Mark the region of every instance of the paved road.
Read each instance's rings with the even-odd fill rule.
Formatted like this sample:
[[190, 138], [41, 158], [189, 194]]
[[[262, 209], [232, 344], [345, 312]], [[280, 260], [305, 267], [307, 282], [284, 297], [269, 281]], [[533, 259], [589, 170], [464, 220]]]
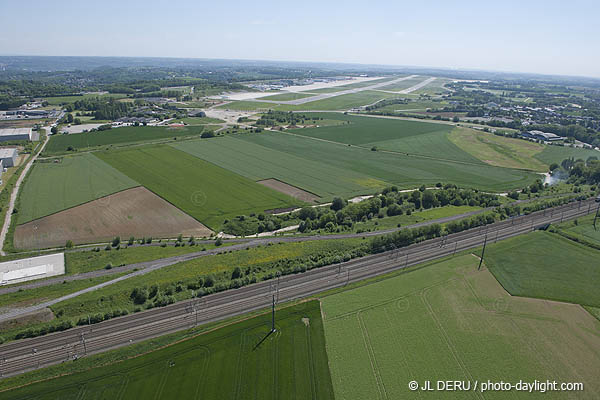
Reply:
[[[495, 207], [488, 208], [419, 223], [403, 227], [356, 234], [351, 233], [320, 236], [289, 236], [277, 238], [259, 238], [235, 239], [236, 244], [204, 251], [199, 251], [146, 262], [142, 262], [113, 268], [109, 270], [102, 269], [79, 274], [62, 276], [21, 284], [12, 285], [8, 287], [0, 288], [0, 295], [16, 292], [20, 290], [33, 289], [60, 283], [112, 275], [130, 271], [139, 271], [143, 270], [147, 272], [205, 256], [213, 255], [234, 250], [241, 250], [251, 247], [255, 247], [274, 242], [293, 242], [368, 237], [390, 233], [399, 230], [419, 227], [437, 223], [441, 224], [471, 216], [491, 210]], [[39, 305], [21, 309], [16, 309], [9, 314], [0, 314], [0, 321], [12, 318], [20, 314], [33, 312], [52, 304], [47, 303], [43, 306]], [[139, 275], [140, 274], [130, 274], [118, 279], [106, 283], [115, 283], [120, 280]], [[105, 283], [100, 287], [106, 287]], [[52, 301], [54, 305], [58, 301]]]
[[545, 224], [586, 215], [595, 210], [593, 199], [582, 202], [576, 202], [447, 236], [426, 241], [400, 249], [311, 270], [304, 273], [284, 276], [277, 280], [265, 281], [238, 289], [223, 292], [117, 318], [94, 325], [74, 328], [69, 330], [35, 338], [11, 342], [0, 346], [0, 376], [12, 376], [34, 369], [71, 360], [75, 355], [79, 357], [101, 352], [187, 328], [268, 307], [274, 293], [279, 302], [293, 300], [358, 281], [446, 256], [451, 256], [456, 252], [481, 246], [486, 236], [490, 242], [500, 240], [529, 232]]
[[[352, 94], [368, 90], [374, 90], [384, 86], [392, 85], [399, 82], [417, 77], [417, 75], [412, 75], [410, 76], [404, 77], [389, 81], [379, 83], [363, 87], [344, 90], [336, 92], [329, 93], [325, 93], [305, 98], [287, 101], [278, 101], [277, 103], [281, 104], [300, 105], [311, 102], [348, 94]], [[250, 101], [271, 103], [274, 101], [255, 99], [250, 99]]]
[[50, 128], [44, 128], [46, 131], [46, 137], [44, 142], [37, 153], [34, 155], [24, 168], [16, 183], [11, 194], [9, 203], [9, 207], [7, 211], [4, 223], [0, 232], [0, 255], [5, 256], [6, 254], [3, 249], [3, 245], [6, 237], [7, 232], [9, 228], [14, 207], [19, 191], [21, 184], [34, 162], [45, 147], [48, 142], [50, 138]]

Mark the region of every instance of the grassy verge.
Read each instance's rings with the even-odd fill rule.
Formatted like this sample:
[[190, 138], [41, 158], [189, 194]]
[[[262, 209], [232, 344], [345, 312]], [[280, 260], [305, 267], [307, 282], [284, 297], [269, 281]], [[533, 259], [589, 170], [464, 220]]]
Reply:
[[105, 268], [109, 265], [113, 267], [155, 260], [215, 248], [214, 243], [206, 244], [199, 244], [195, 246], [190, 246], [184, 242], [186, 246], [177, 247], [170, 245], [165, 247], [157, 246], [141, 246], [122, 248], [118, 250], [114, 249], [108, 251], [101, 247], [100, 251], [89, 250], [65, 253], [66, 269], [66, 274], [70, 275], [88, 272]]
[[[45, 135], [40, 132], [40, 140], [33, 150], [9, 179], [0, 193], [0, 223], [4, 224], [10, 201], [10, 198], [19, 177], [22, 173], [25, 167], [38, 150], [45, 139]], [[15, 250], [13, 240], [17, 217], [15, 210], [18, 212], [20, 204], [19, 200], [20, 196], [19, 194], [15, 203], [15, 209], [13, 210], [13, 214], [3, 245], [3, 250], [8, 253]], [[33, 168], [29, 168], [28, 175], [23, 180], [21, 186], [24, 186], [28, 176], [30, 175]]]

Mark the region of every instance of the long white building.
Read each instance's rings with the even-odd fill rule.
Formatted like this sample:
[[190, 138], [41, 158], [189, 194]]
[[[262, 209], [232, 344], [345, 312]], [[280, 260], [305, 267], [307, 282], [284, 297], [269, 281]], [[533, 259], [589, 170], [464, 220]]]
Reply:
[[56, 254], [46, 255], [24, 259], [9, 261], [0, 263], [0, 285], [13, 284], [36, 279], [65, 274], [64, 252]]
[[0, 129], [0, 142], [4, 141], [27, 140], [31, 140], [32, 134], [32, 128], [6, 128], [4, 129]]

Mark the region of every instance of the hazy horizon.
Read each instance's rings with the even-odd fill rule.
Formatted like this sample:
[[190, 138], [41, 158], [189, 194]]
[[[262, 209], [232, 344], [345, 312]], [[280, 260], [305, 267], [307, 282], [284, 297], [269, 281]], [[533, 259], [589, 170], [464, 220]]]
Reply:
[[[368, 8], [357, 2], [346, 2], [338, 4], [309, 1], [296, 8], [284, 4], [265, 2], [249, 4], [236, 2], [200, 4], [186, 0], [169, 3], [169, 8], [155, 1], [108, 2], [92, 4], [63, 1], [48, 3], [35, 0], [27, 3], [5, 4], [0, 26], [0, 54], [19, 56], [76, 56], [254, 60], [277, 62], [334, 63], [432, 68], [574, 76], [600, 78], [600, 56], [597, 51], [596, 37], [600, 37], [600, 25], [594, 21], [600, 6], [589, 0], [576, 0], [567, 4], [556, 1], [507, 2], [488, 4], [472, 1], [449, 4], [442, 2], [424, 7], [418, 4], [397, 2], [379, 2]], [[23, 20], [14, 16], [27, 17], [28, 30], [23, 28]]]

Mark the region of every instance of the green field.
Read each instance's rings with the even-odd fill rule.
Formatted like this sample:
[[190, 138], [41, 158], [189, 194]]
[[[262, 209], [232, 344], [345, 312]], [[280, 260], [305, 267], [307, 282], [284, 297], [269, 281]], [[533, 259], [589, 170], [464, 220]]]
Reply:
[[248, 111], [266, 111], [270, 109], [274, 110], [278, 109], [278, 103], [273, 103], [259, 102], [248, 100], [242, 101], [232, 101], [222, 105], [215, 107], [219, 108], [231, 110]]
[[304, 93], [299, 93], [294, 92], [290, 93], [282, 93], [264, 97], [260, 97], [260, 100], [277, 101], [289, 101], [294, 100], [301, 99], [314, 96], [312, 95], [314, 94]]
[[316, 194], [323, 199], [330, 199], [337, 195], [350, 196], [377, 189], [381, 189], [385, 186], [385, 182], [374, 179], [358, 171], [353, 171], [329, 165], [317, 160], [310, 160], [305, 158], [300, 154], [291, 154], [287, 152], [273, 149], [245, 140], [238, 136], [227, 136], [208, 140], [195, 140], [176, 144], [172, 146], [244, 176], [254, 181], [265, 179], [274, 178]]
[[445, 78], [438, 78], [433, 81], [429, 83], [423, 87], [411, 93], [420, 95], [428, 95], [434, 95], [451, 93], [443, 87], [445, 84], [451, 82], [452, 80]]
[[578, 148], [567, 147], [552, 145], [544, 146], [543, 151], [535, 155], [536, 158], [547, 164], [556, 163], [560, 164], [564, 159], [571, 158], [587, 160], [587, 158], [593, 156], [600, 159], [600, 151]]
[[489, 166], [480, 162], [468, 163], [437, 159], [432, 157], [417, 156], [381, 151], [371, 151], [371, 149], [328, 142], [296, 134], [284, 133], [266, 132], [261, 134], [243, 135], [239, 138], [270, 149], [295, 155], [306, 159], [351, 172], [364, 174], [372, 177], [367, 183], [371, 186], [380, 185], [382, 181], [404, 187], [411, 187], [434, 184], [438, 182], [451, 182], [461, 186], [481, 188], [487, 190], [498, 191], [522, 186], [531, 182], [536, 178], [535, 174], [514, 170]]
[[[413, 110], [425, 111], [429, 108], [442, 108], [448, 105], [448, 103], [444, 101], [417, 100], [416, 100], [411, 100], [405, 104], [393, 104], [378, 108], [373, 111], [382, 112], [389, 112]], [[407, 95], [401, 96], [403, 97]]]
[[198, 125], [217, 124], [221, 124], [226, 122], [220, 119], [207, 117], [189, 117], [178, 120], [175, 121], [177, 122], [181, 122], [191, 126]]
[[379, 90], [400, 91], [411, 87], [422, 82], [429, 78], [424, 76], [416, 76], [416, 77], [404, 80], [390, 85], [384, 86], [379, 88]]
[[244, 111], [249, 111], [266, 110], [270, 109], [282, 111], [299, 111], [308, 110], [312, 111], [341, 110], [345, 110], [375, 103], [379, 100], [396, 96], [394, 94], [371, 90], [367, 90], [356, 93], [344, 94], [337, 96], [305, 103], [300, 105], [284, 104], [279, 104], [275, 102], [235, 101], [219, 106], [221, 108]]
[[[600, 337], [597, 333], [600, 328], [600, 322], [578, 306], [509, 296], [487, 270], [477, 271], [478, 260], [471, 255], [464, 255], [361, 287], [321, 298], [327, 350], [336, 399], [470, 398], [477, 399], [523, 398], [518, 392], [500, 392], [411, 392], [407, 384], [415, 379], [421, 385], [429, 379], [435, 387], [437, 380], [486, 381], [525, 382], [552, 380], [560, 382], [584, 382], [584, 392], [572, 392], [575, 398], [597, 398], [600, 394], [600, 385], [596, 372], [600, 367]], [[565, 393], [546, 392], [544, 398], [565, 398]]]
[[451, 141], [462, 149], [478, 159], [491, 165], [512, 168], [521, 168], [544, 172], [548, 171], [548, 165], [538, 160], [535, 156], [545, 149], [544, 145], [519, 139], [497, 136], [493, 134], [463, 127], [458, 127], [453, 130], [449, 136], [450, 141]]
[[23, 185], [19, 198], [17, 221], [20, 224], [70, 208], [132, 187], [139, 186], [139, 184], [125, 175], [91, 154], [83, 154], [78, 156], [63, 157], [59, 163], [49, 162], [36, 162]]
[[124, 144], [165, 139], [171, 139], [175, 137], [195, 136], [199, 136], [204, 128], [201, 126], [181, 128], [157, 127], [130, 126], [126, 127], [116, 128], [104, 131], [91, 132], [63, 135], [64, 134], [53, 135], [43, 153], [50, 155], [65, 153], [70, 146], [77, 150], [87, 149], [99, 146]]
[[366, 90], [356, 93], [344, 94], [329, 98], [309, 102], [299, 105], [281, 105], [274, 108], [277, 110], [285, 111], [304, 110], [346, 110], [366, 105], [372, 104], [382, 99], [393, 97], [393, 94], [371, 90]]
[[485, 254], [487, 266], [502, 285], [512, 295], [562, 301], [597, 307], [600, 307], [600, 291], [598, 287], [600, 283], [600, 251], [582, 245], [556, 235], [545, 232], [535, 232], [527, 235], [507, 240], [488, 246]]
[[213, 229], [217, 229], [225, 219], [240, 215], [246, 215], [271, 209], [292, 207], [300, 204], [295, 199], [265, 187], [234, 173], [169, 146], [147, 146], [135, 149], [96, 153], [100, 158], [182, 210]]
[[[349, 121], [350, 124], [299, 129], [282, 132], [265, 132], [258, 134], [248, 134], [173, 144], [177, 148], [253, 180], [275, 178], [313, 193], [324, 199], [329, 199], [335, 195], [348, 197], [354, 195], [371, 193], [386, 186], [395, 185], [410, 187], [446, 182], [489, 190], [504, 190], [518, 187], [533, 181], [537, 175], [527, 172], [489, 166], [462, 150], [448, 139], [449, 125], [380, 118], [350, 116], [334, 113], [316, 114], [330, 120]], [[371, 146], [376, 146], [380, 151], [371, 151]]]
[[595, 213], [592, 214], [585, 217], [563, 223], [558, 228], [573, 236], [595, 244], [600, 245], [600, 215], [596, 223], [597, 229], [594, 228], [593, 223], [595, 217]]
[[370, 149], [374, 146], [381, 150], [388, 150], [402, 153], [429, 156], [441, 159], [452, 160], [474, 163], [481, 163], [479, 159], [472, 156], [450, 141], [448, 136], [454, 126], [447, 124], [433, 123], [385, 118], [379, 118], [328, 113], [318, 114], [322, 118], [336, 119], [349, 122], [349, 125], [290, 130], [290, 132], [305, 136], [341, 143], [364, 147]]
[[3, 399], [151, 399], [305, 399], [334, 399], [326, 352], [319, 303], [312, 301], [277, 311], [277, 332], [270, 334], [270, 313], [217, 329], [145, 355], [118, 363], [37, 383], [1, 394]]

